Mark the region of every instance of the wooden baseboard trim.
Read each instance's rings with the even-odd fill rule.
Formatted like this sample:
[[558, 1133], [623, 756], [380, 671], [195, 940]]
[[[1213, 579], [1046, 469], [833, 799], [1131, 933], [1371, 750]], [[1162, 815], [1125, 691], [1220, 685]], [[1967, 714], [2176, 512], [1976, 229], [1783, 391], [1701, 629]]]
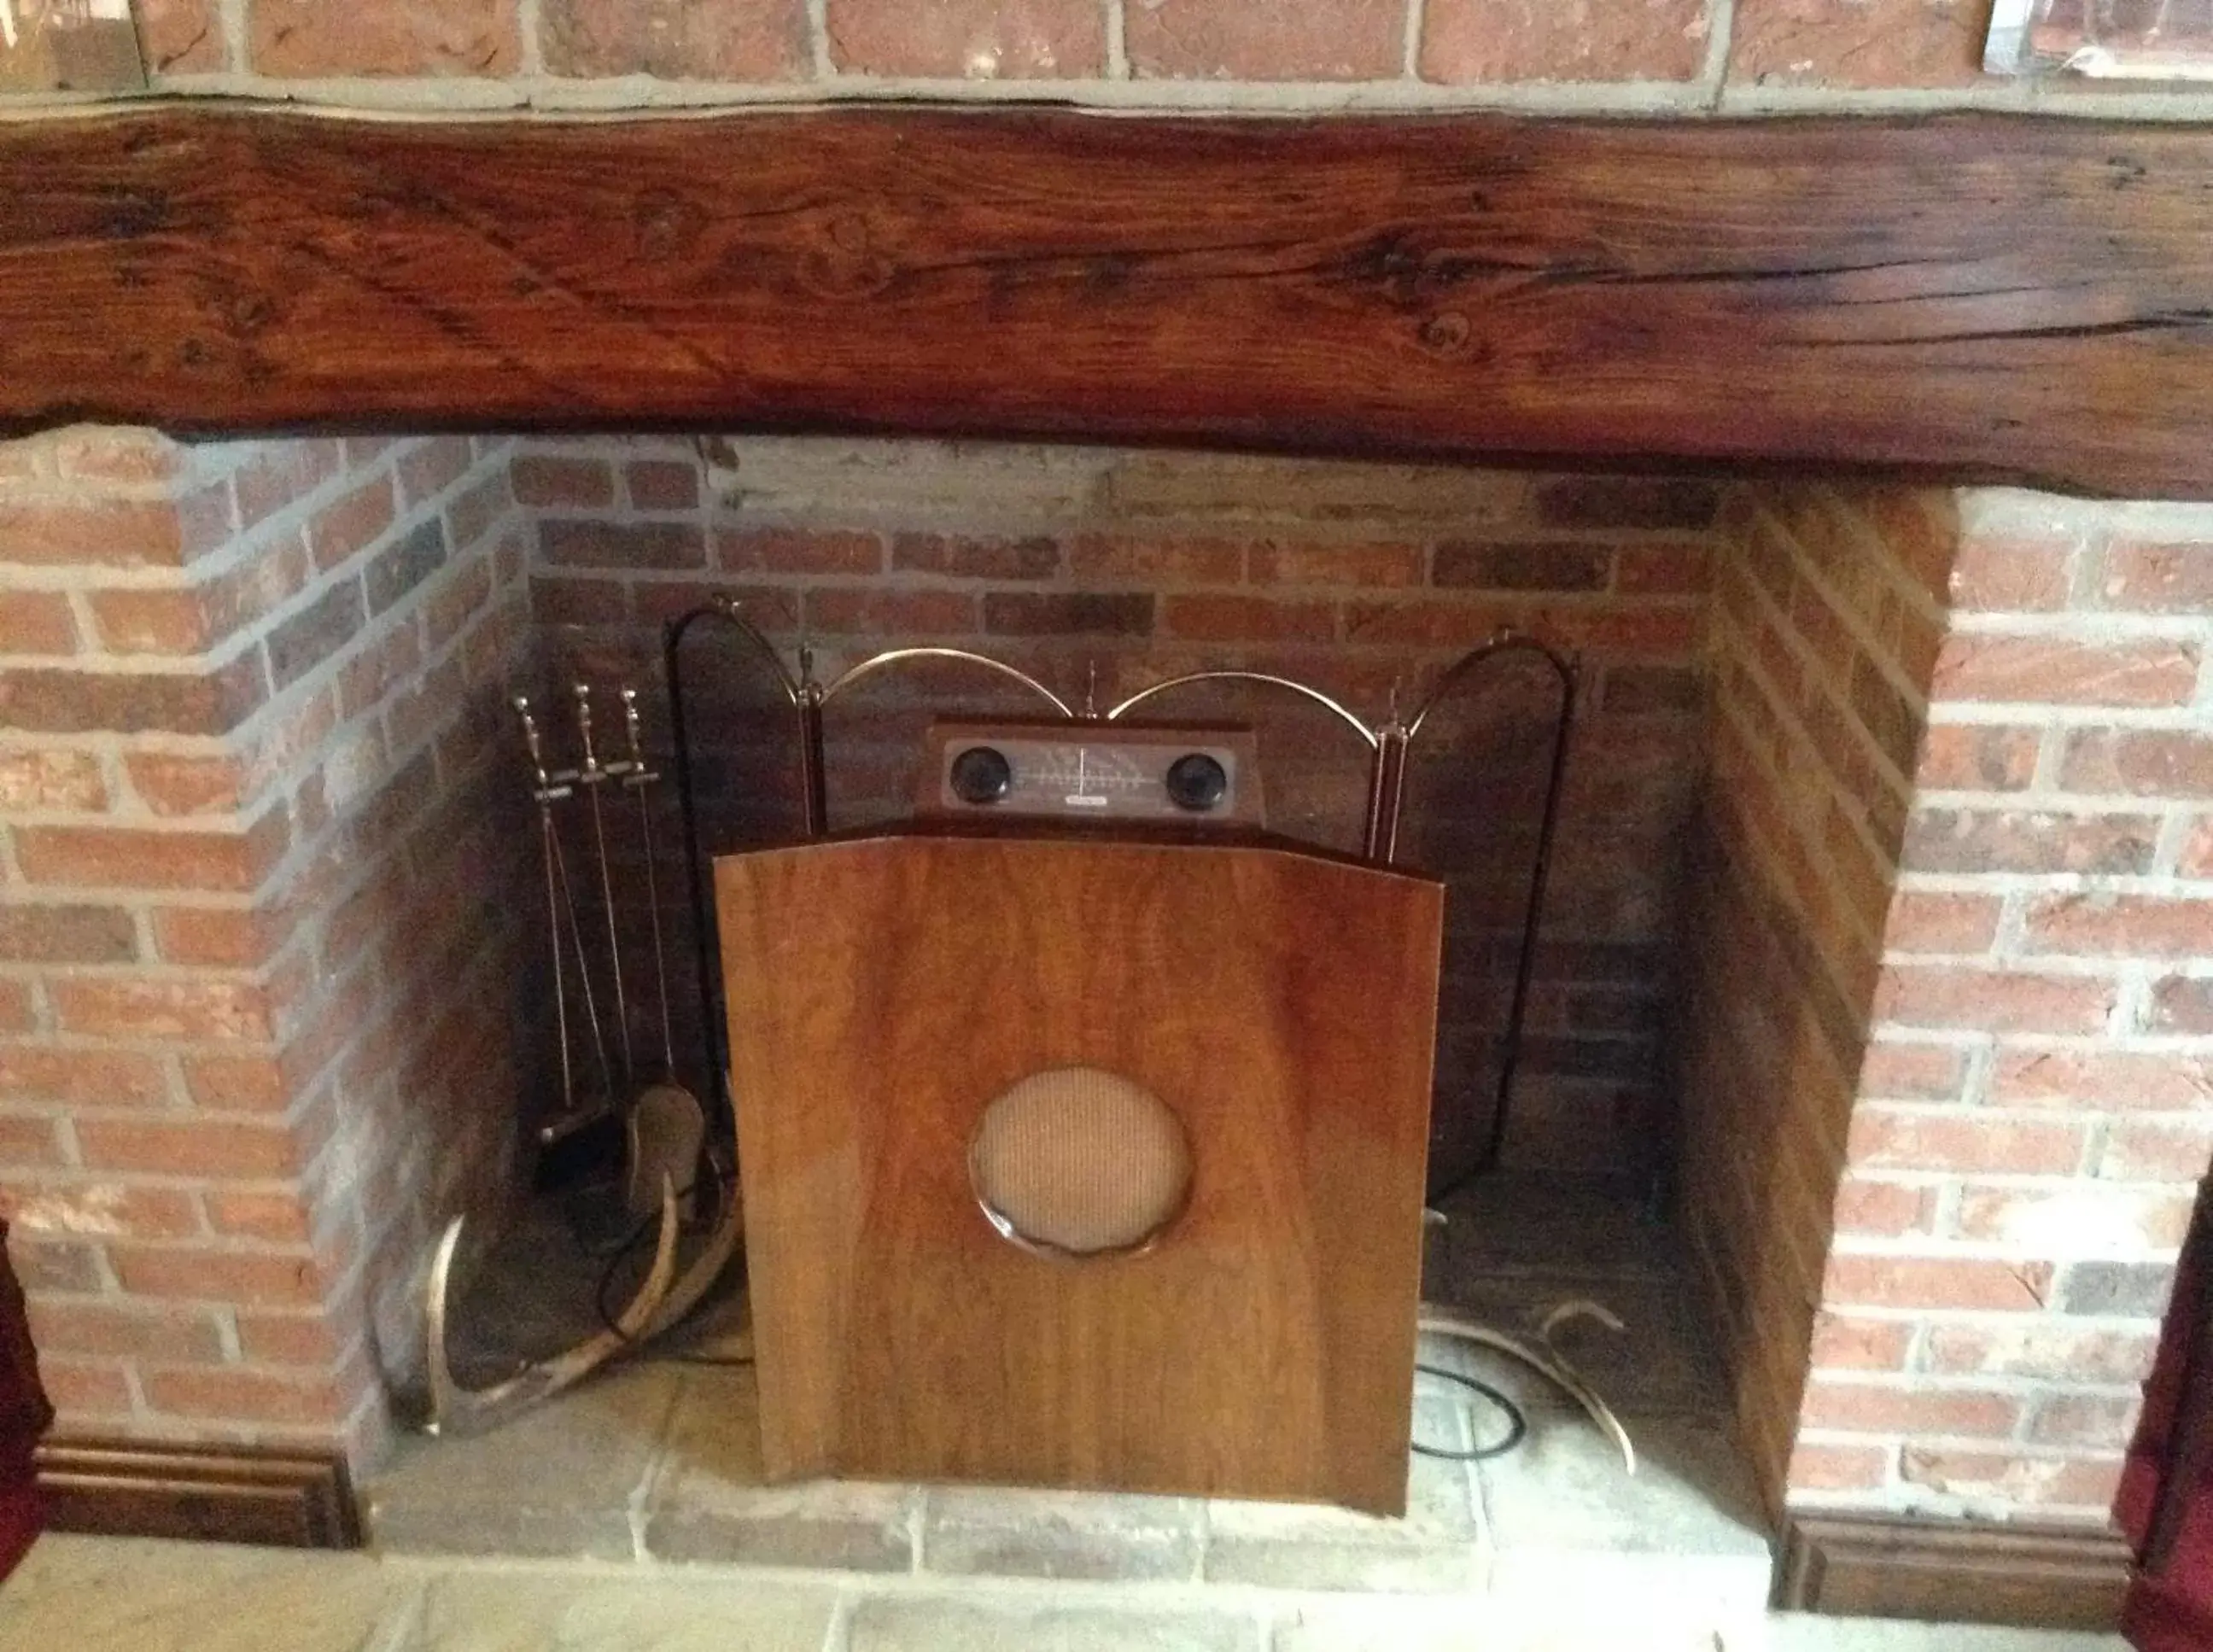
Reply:
[[48, 1530], [107, 1535], [152, 1537], [302, 1548], [350, 1549], [363, 1545], [362, 1522], [344, 1458], [235, 1447], [200, 1447], [121, 1440], [49, 1441], [38, 1448], [36, 1463]]
[[2117, 1629], [2133, 1560], [2128, 1540], [2111, 1530], [1883, 1516], [1805, 1514], [1788, 1516], [1774, 1603], [1779, 1609], [1841, 1615], [2101, 1631]]

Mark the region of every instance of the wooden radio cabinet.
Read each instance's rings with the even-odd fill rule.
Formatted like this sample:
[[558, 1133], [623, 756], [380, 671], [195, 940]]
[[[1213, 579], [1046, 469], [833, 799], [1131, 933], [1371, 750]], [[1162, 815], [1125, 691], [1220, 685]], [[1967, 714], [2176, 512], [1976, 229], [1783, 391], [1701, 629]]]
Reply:
[[1335, 1502], [1381, 1515], [1404, 1512], [1442, 899], [1438, 883], [1248, 833], [1100, 838], [937, 825], [726, 856], [715, 864], [766, 1465], [772, 1476], [949, 1480]]

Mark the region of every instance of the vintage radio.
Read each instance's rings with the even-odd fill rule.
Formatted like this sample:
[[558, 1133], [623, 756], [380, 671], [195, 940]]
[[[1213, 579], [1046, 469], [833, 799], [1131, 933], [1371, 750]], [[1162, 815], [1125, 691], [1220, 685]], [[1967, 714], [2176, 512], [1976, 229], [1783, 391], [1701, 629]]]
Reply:
[[933, 724], [925, 739], [914, 805], [918, 815], [972, 818], [1054, 818], [1100, 826], [1128, 824], [1262, 826], [1265, 814], [1253, 731], [1241, 727], [1079, 722], [1039, 720], [983, 723], [945, 721]]

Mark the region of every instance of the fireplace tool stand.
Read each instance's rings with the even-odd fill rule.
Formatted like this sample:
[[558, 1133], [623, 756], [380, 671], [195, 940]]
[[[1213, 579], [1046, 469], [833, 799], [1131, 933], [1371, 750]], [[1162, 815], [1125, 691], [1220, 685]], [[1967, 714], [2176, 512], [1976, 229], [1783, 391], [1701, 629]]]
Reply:
[[[529, 1362], [508, 1379], [481, 1390], [465, 1389], [452, 1374], [448, 1349], [452, 1279], [466, 1222], [456, 1216], [441, 1235], [427, 1278], [429, 1433], [462, 1436], [489, 1430], [578, 1382], [600, 1366], [675, 1326], [696, 1306], [735, 1254], [742, 1220], [731, 1190], [714, 1205], [717, 1222], [703, 1249], [680, 1270], [678, 1242], [702, 1172], [704, 1126], [698, 1101], [678, 1082], [658, 914], [654, 900], [649, 787], [659, 777], [644, 762], [633, 690], [623, 690], [629, 759], [602, 764], [593, 745], [589, 688], [582, 683], [573, 688], [582, 761], [571, 769], [548, 769], [542, 735], [527, 697], [515, 697], [539, 815], [551, 954], [562, 1113], [541, 1129], [541, 1141], [552, 1142], [622, 1106], [630, 1154], [626, 1199], [647, 1218], [614, 1253], [600, 1283], [602, 1300], [616, 1266], [650, 1232], [654, 1236], [653, 1260], [643, 1283], [619, 1314], [598, 1302], [600, 1330], [553, 1357]], [[661, 1080], [638, 1089], [635, 1051], [620, 970], [621, 935], [600, 788], [613, 783], [637, 792], [666, 1070]], [[622, 1062], [619, 1093], [554, 811], [556, 803], [574, 801], [580, 789], [589, 800]], [[600, 1086], [596, 1100], [580, 1101], [576, 1088], [567, 956], [576, 960], [575, 997], [580, 1001]]]
[[[613, 1082], [553, 805], [574, 797], [575, 771], [548, 771], [541, 735], [527, 696], [516, 695], [510, 703], [519, 720], [533, 781], [531, 795], [538, 810], [555, 1012], [561, 1111], [549, 1129], [567, 1130], [567, 1121], [600, 1116]], [[576, 967], [576, 989], [599, 1073], [600, 1100], [581, 1106], [577, 1097], [569, 1011], [570, 992], [564, 949], [574, 953]]]

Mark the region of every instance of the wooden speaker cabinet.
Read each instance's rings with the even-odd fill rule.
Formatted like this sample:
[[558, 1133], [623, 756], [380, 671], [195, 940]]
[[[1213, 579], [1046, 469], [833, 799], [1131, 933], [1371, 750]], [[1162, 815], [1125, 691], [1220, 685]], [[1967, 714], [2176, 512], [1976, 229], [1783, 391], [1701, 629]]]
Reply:
[[1247, 833], [1157, 840], [990, 832], [939, 824], [730, 856], [715, 863], [766, 1466], [771, 1476], [963, 1481], [1334, 1502], [1380, 1515], [1404, 1513], [1442, 898], [1438, 883]]

